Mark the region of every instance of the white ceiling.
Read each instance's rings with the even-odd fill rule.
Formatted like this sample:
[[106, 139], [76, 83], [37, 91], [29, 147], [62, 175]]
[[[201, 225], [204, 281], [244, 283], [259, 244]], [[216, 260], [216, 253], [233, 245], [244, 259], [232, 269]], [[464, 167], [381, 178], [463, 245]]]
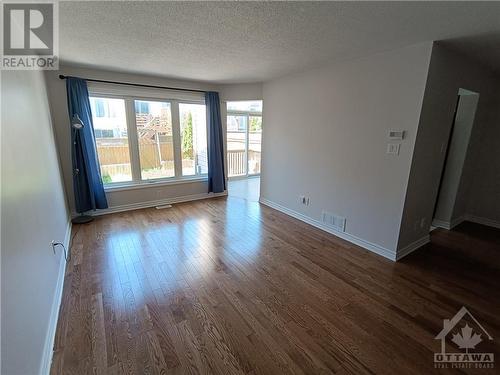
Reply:
[[146, 74], [223, 83], [236, 82], [264, 81], [326, 62], [346, 60], [429, 40], [448, 40], [451, 47], [473, 55], [492, 67], [500, 66], [500, 2], [339, 2], [165, 2], [86, 2], [60, 1], [60, 59], [65, 63]]

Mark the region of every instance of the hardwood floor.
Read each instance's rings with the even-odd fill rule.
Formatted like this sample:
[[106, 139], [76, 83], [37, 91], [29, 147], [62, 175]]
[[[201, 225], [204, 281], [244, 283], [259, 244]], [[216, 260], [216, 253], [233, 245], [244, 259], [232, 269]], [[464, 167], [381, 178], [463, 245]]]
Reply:
[[433, 353], [440, 351], [440, 342], [433, 338], [441, 331], [444, 319], [449, 319], [465, 305], [497, 341], [491, 342], [484, 337], [481, 348], [499, 355], [497, 342], [500, 338], [500, 231], [465, 222], [454, 231], [434, 230], [431, 243], [398, 263], [394, 263], [258, 203], [230, 197], [174, 205], [171, 209], [157, 210], [153, 208], [98, 217], [93, 223], [75, 227], [71, 260], [66, 272], [63, 296], [55, 342], [52, 374], [326, 374], [394, 374], [467, 373], [474, 370], [434, 369]]

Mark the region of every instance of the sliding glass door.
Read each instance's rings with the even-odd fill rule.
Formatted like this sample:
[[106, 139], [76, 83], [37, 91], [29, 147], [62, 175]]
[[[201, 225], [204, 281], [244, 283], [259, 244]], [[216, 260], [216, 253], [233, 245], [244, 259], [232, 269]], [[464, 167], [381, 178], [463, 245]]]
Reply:
[[245, 177], [260, 174], [261, 156], [262, 124], [262, 101], [246, 101], [242, 102], [227, 102], [227, 153], [228, 177], [231, 178]]
[[228, 177], [244, 176], [247, 172], [246, 164], [247, 154], [246, 152], [247, 148], [247, 131], [248, 117], [241, 115], [228, 115], [227, 122], [227, 149], [228, 171]]

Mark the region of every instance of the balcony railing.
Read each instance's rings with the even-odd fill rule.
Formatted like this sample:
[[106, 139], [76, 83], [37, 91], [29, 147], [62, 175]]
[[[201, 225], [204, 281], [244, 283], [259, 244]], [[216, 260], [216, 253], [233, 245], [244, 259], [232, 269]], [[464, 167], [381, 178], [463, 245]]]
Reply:
[[[245, 163], [245, 150], [229, 150], [227, 154], [228, 166], [228, 175], [229, 177], [245, 175], [247, 171]], [[249, 150], [248, 154], [249, 174], [256, 174], [260, 173], [260, 156], [261, 152]]]
[[233, 176], [243, 175], [246, 173], [245, 164], [245, 150], [232, 150], [228, 152], [228, 174], [230, 177]]

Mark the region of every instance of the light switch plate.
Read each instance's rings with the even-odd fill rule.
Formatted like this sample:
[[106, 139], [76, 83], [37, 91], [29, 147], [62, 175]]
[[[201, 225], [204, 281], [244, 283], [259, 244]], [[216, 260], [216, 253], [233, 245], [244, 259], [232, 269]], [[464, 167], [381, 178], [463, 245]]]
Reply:
[[387, 154], [399, 155], [400, 148], [400, 144], [398, 143], [389, 143], [387, 146]]

